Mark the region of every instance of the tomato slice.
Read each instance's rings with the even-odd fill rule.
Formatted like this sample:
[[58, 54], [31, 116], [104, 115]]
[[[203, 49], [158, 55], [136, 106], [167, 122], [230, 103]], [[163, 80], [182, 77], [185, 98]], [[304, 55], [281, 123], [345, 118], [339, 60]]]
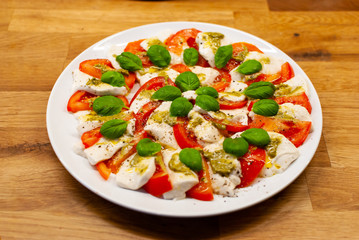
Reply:
[[285, 82], [294, 77], [294, 72], [291, 66], [288, 62], [285, 62], [281, 67], [281, 74], [280, 72], [281, 78], [271, 82], [274, 84], [279, 84]]
[[312, 107], [309, 101], [308, 97], [304, 91], [302, 94], [294, 96], [286, 96], [278, 97], [274, 99], [278, 104], [289, 103], [295, 104], [296, 105], [300, 105], [304, 107], [308, 110], [309, 113], [311, 113], [312, 109]]
[[193, 132], [189, 131], [187, 127], [189, 121], [183, 118], [177, 118], [179, 123], [173, 126], [174, 134], [176, 140], [178, 144], [182, 149], [185, 148], [203, 148], [197, 141], [195, 135], [194, 136]]
[[129, 108], [129, 103], [128, 99], [124, 96], [123, 95], [120, 95], [116, 96], [116, 97], [121, 99], [127, 108], [128, 106]]
[[153, 65], [146, 53], [146, 51], [140, 44], [145, 40], [143, 39], [128, 43], [125, 49], [124, 48], [124, 52], [130, 52], [136, 55], [141, 59], [143, 67], [149, 67]]
[[143, 185], [144, 190], [154, 196], [158, 197], [167, 192], [173, 189], [170, 179], [165, 166], [162, 159], [162, 155], [159, 153], [156, 159], [156, 170], [154, 174], [144, 186]]
[[242, 173], [241, 182], [237, 187], [241, 188], [249, 186], [257, 177], [261, 171], [265, 163], [266, 154], [264, 149], [256, 147], [252, 145], [249, 146], [249, 151], [243, 156], [239, 158], [239, 159], [241, 166]]
[[264, 53], [261, 50], [254, 45], [249, 43], [243, 42], [232, 43], [233, 51], [233, 56], [238, 56], [245, 48], [246, 47], [248, 51], [256, 51], [260, 53]]
[[99, 140], [102, 136], [102, 134], [100, 132], [100, 127], [93, 129], [82, 134], [81, 138], [83, 145], [84, 143], [85, 148], [91, 147], [92, 146], [99, 141]]
[[174, 64], [176, 65], [172, 65], [171, 68], [172, 69], [180, 73], [187, 72], [187, 71], [191, 71], [188, 66], [187, 66], [183, 64]]
[[160, 106], [162, 102], [160, 101], [152, 101], [142, 106], [142, 107], [135, 115], [136, 122], [135, 123], [135, 129], [136, 131], [140, 131], [143, 130], [146, 124], [149, 117], [156, 108]]
[[242, 63], [238, 61], [232, 58], [232, 59], [229, 60], [224, 68], [226, 70], [229, 72], [238, 67], [238, 66]]
[[207, 201], [211, 201], [214, 199], [213, 195], [213, 191], [210, 178], [209, 167], [206, 161], [202, 158], [202, 162], [203, 168], [202, 170], [198, 172], [199, 183], [186, 192], [187, 196], [198, 200]]
[[106, 162], [100, 162], [96, 164], [96, 167], [101, 176], [106, 180], [108, 180], [108, 177], [109, 179], [111, 173], [111, 169], [107, 167], [108, 166], [104, 163]]
[[[203, 57], [200, 53], [198, 57], [198, 61], [196, 65], [197, 66], [206, 67], [210, 67], [210, 66], [207, 60], [203, 58]], [[195, 40], [196, 39], [191, 37], [187, 39], [187, 42], [188, 46], [194, 48], [198, 51], [198, 49], [199, 49], [197, 44]]]
[[[247, 125], [243, 125], [242, 123], [238, 122], [233, 122], [226, 120], [221, 120], [213, 118], [210, 115], [206, 114], [202, 114], [203, 117], [207, 120], [221, 125], [225, 125], [225, 130], [218, 130], [220, 131], [222, 135], [228, 135], [228, 132], [237, 132], [243, 131], [249, 128], [249, 126]], [[225, 132], [226, 130], [227, 132]]]
[[127, 86], [131, 89], [132, 89], [135, 83], [136, 79], [136, 74], [132, 72], [130, 72], [129, 75], [125, 76], [127, 75], [124, 75], [125, 79], [125, 82]]
[[175, 86], [174, 82], [168, 78], [167, 80], [165, 77], [160, 76], [151, 79], [141, 86], [135, 94], [131, 100], [130, 105], [131, 107], [132, 102], [135, 100], [139, 93], [143, 91], [144, 90], [157, 90], [162, 87], [168, 85]]
[[210, 86], [214, 88], [219, 92], [222, 92], [229, 86], [231, 82], [231, 78], [230, 74], [226, 71], [219, 69], [216, 68], [216, 70], [220, 72], [220, 75], [216, 77], [213, 84]]
[[301, 121], [297, 120], [293, 121], [276, 118], [267, 117], [259, 115], [255, 115], [252, 122], [250, 124], [250, 128], [261, 128], [267, 131], [271, 131], [276, 132], [282, 134], [289, 140], [297, 147], [303, 144], [309, 134], [311, 127], [311, 122], [305, 121]]
[[89, 99], [96, 97], [96, 96], [92, 94], [85, 91], [81, 91], [79, 90], [75, 92], [70, 98], [67, 105], [67, 110], [74, 113], [80, 111], [87, 110], [91, 110]]
[[80, 71], [92, 76], [93, 77], [100, 79], [102, 75], [102, 73], [104, 69], [108, 70], [112, 70], [114, 69], [111, 63], [108, 59], [93, 59], [89, 60], [86, 60], [80, 63], [79, 68]]
[[223, 100], [219, 99], [218, 101], [220, 106], [220, 109], [227, 110], [231, 110], [240, 108], [244, 107], [247, 103], [248, 102], [247, 100], [241, 101], [233, 101]]
[[180, 56], [186, 43], [189, 38], [196, 38], [198, 33], [202, 32], [196, 29], [192, 28], [190, 29], [185, 29], [181, 30], [167, 38], [164, 43], [168, 46], [168, 50]]

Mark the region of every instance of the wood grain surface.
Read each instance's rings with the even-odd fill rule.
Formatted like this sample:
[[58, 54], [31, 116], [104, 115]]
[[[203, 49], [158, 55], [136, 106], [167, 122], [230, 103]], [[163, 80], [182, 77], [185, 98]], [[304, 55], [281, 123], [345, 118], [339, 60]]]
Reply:
[[[0, 51], [2, 62], [0, 66], [0, 107], [0, 239], [222, 239], [359, 239], [359, 87], [359, 2], [352, 0], [308, 1], [252, 0], [232, 1], [228, 0], [134, 1], [106, 0], [0, 0]], [[323, 133], [318, 150], [309, 166], [299, 178], [282, 192], [262, 203], [247, 209], [229, 214], [208, 218], [182, 219], [158, 217], [135, 212], [118, 206], [99, 197], [85, 188], [68, 173], [57, 158], [48, 139], [45, 120], [47, 100], [53, 85], [65, 66], [83, 50], [105, 37], [120, 31], [145, 24], [177, 20], [209, 22], [236, 28], [258, 36], [280, 48], [298, 62], [313, 82], [321, 100], [324, 122]]]

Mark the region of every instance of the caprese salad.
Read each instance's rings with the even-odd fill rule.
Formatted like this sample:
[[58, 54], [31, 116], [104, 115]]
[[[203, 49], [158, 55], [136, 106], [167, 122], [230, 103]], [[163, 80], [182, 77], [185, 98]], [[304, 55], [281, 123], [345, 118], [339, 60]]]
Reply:
[[76, 151], [88, 160], [105, 180], [113, 179], [119, 187], [134, 190], [143, 189], [154, 196], [166, 199], [182, 199], [188, 197], [206, 201], [214, 200], [214, 195], [233, 197], [242, 189], [254, 184], [256, 179], [273, 176], [286, 170], [290, 164], [299, 157], [298, 149], [305, 141], [312, 130], [311, 111], [308, 88], [305, 79], [295, 73], [288, 62], [265, 53], [251, 43], [243, 42], [233, 42], [220, 32], [205, 32], [195, 29], [184, 29], [173, 33], [162, 34], [112, 47], [107, 58], [84, 60], [73, 72], [73, 94], [68, 101], [67, 110], [78, 119], [78, 131], [81, 137], [81, 142]]

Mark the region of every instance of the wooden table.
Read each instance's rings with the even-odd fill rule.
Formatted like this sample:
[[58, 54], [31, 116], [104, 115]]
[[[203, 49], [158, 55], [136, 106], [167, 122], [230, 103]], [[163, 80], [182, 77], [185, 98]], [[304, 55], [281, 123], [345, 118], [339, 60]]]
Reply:
[[[359, 97], [358, 72], [359, 60], [359, 1], [307, 1], [254, 0], [232, 1], [205, 0], [171, 1], [69, 0], [0, 0], [0, 51], [2, 62], [0, 66], [1, 90], [0, 147], [0, 239], [7, 239], [205, 239], [359, 239], [359, 110], [358, 103]], [[72, 59], [89, 46], [107, 36], [132, 27], [155, 22], [182, 20], [216, 23], [246, 31], [272, 43], [290, 55], [307, 73], [319, 94], [323, 109], [324, 121], [323, 135], [317, 153], [304, 173], [290, 186], [269, 200], [245, 210], [221, 216], [195, 219], [181, 219], [157, 217], [136, 212], [115, 205], [99, 197], [82, 186], [66, 171], [54, 153], [47, 135], [45, 119], [47, 101], [52, 87], [62, 70]]]

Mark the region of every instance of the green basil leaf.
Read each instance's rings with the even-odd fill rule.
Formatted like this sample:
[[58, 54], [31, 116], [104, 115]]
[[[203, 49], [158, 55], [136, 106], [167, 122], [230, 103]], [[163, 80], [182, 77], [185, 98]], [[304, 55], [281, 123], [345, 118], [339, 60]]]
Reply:
[[252, 108], [253, 112], [259, 115], [266, 116], [274, 116], [278, 113], [279, 107], [278, 103], [271, 99], [263, 99], [256, 102], [254, 103]]
[[184, 50], [183, 55], [183, 59], [186, 65], [191, 66], [195, 66], [193, 65], [197, 64], [199, 56], [198, 51], [194, 48], [188, 48]]
[[101, 77], [101, 81], [115, 87], [121, 87], [126, 85], [124, 76], [120, 73], [115, 71], [108, 71], [104, 73], [103, 73]]
[[124, 102], [120, 99], [116, 97], [112, 96], [103, 96], [95, 99], [93, 103], [93, 109], [98, 115], [105, 116], [111, 116], [121, 112], [122, 108], [126, 106], [125, 105]]
[[116, 61], [120, 64], [121, 68], [125, 69], [129, 71], [134, 71], [139, 70], [143, 68], [141, 59], [136, 55], [130, 52], [124, 52], [122, 53], [116, 57]]
[[214, 98], [210, 96], [206, 95], [200, 95], [196, 97], [196, 99], [195, 104], [201, 108], [207, 111], [218, 111], [220, 107], [218, 101]]
[[236, 70], [237, 71], [242, 74], [247, 75], [253, 74], [258, 72], [262, 69], [262, 65], [259, 61], [252, 59], [250, 60], [248, 60], [242, 63]]
[[260, 81], [261, 82], [256, 82], [251, 84], [248, 88], [245, 89], [243, 93], [247, 96], [252, 98], [259, 99], [263, 99], [272, 97], [275, 91], [275, 86], [272, 84], [273, 83]]
[[227, 46], [222, 46], [218, 48], [216, 53], [215, 56], [215, 63], [216, 67], [220, 69], [223, 68], [232, 57], [233, 49], [232, 45], [225, 45]]
[[249, 143], [243, 138], [239, 137], [240, 138], [233, 138], [235, 139], [230, 138], [226, 138], [223, 143], [223, 147], [224, 151], [230, 154], [232, 154], [238, 157], [242, 156], [248, 152]]
[[151, 141], [151, 139], [147, 138], [143, 138], [145, 139], [140, 140], [137, 145], [136, 147], [137, 153], [141, 156], [145, 157], [147, 156], [151, 156], [161, 151], [161, 144]]
[[200, 81], [198, 77], [195, 73], [188, 71], [186, 72], [184, 72], [178, 75], [175, 81], [175, 83], [181, 90], [183, 92], [190, 90], [196, 90], [200, 85]]
[[204, 86], [206, 87], [201, 87], [196, 90], [196, 94], [199, 95], [207, 95], [211, 96], [215, 98], [218, 98], [219, 95], [216, 89], [212, 87], [210, 87]]
[[180, 89], [176, 87], [168, 85], [163, 87], [158, 90], [152, 95], [151, 99], [154, 99], [168, 101], [172, 101], [179, 97], [181, 97], [182, 94]]
[[202, 158], [200, 153], [198, 150], [191, 148], [183, 148], [179, 154], [179, 157], [180, 161], [192, 170], [194, 171], [198, 171], [202, 170], [203, 166], [202, 165]]
[[100, 133], [107, 138], [114, 139], [121, 137], [125, 132], [127, 128], [128, 122], [125, 121], [120, 119], [114, 119], [106, 122], [102, 125], [100, 129]]
[[170, 115], [176, 117], [183, 117], [187, 116], [190, 111], [192, 110], [193, 106], [189, 100], [183, 97], [178, 97], [180, 98], [176, 98], [171, 104], [170, 109]]
[[160, 45], [153, 45], [148, 49], [147, 54], [153, 64], [159, 67], [166, 67], [170, 64], [171, 58], [171, 56], [168, 50], [164, 47]]
[[270, 143], [270, 139], [269, 134], [264, 129], [256, 128], [252, 128], [248, 129], [242, 133], [241, 132], [241, 137], [245, 139], [247, 142], [256, 146], [263, 147]]

